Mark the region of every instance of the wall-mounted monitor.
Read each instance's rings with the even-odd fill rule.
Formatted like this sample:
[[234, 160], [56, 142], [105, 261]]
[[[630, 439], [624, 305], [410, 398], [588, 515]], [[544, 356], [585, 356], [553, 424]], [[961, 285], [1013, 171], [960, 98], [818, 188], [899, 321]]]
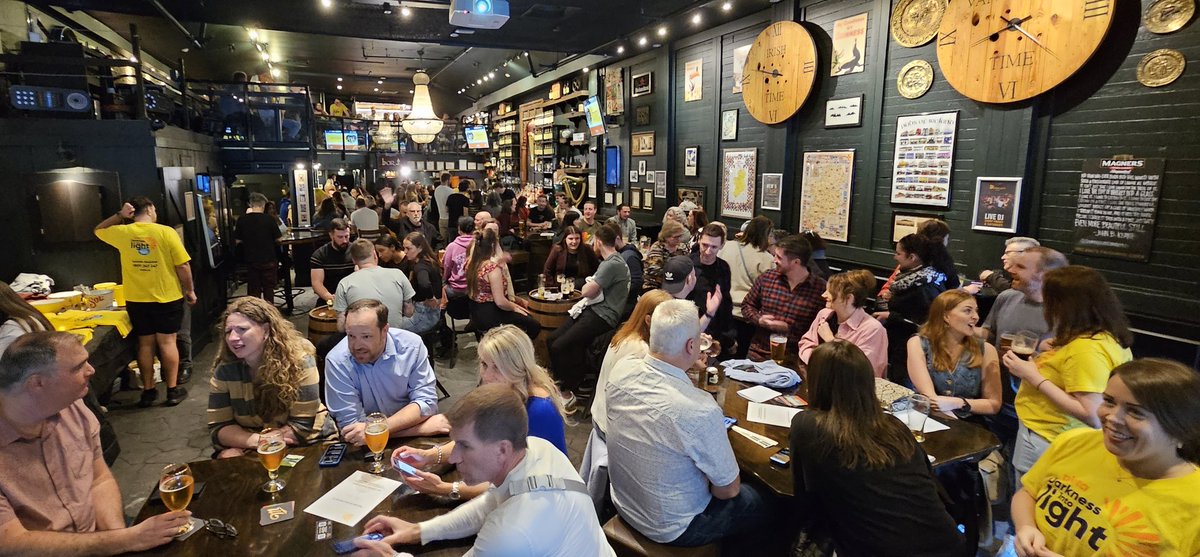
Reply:
[[359, 136], [357, 131], [326, 130], [325, 135], [326, 149], [355, 148], [359, 146]]
[[488, 137], [486, 127], [482, 126], [469, 126], [464, 128], [464, 133], [468, 148], [475, 149], [488, 149], [490, 146]]
[[604, 134], [604, 119], [596, 96], [591, 96], [584, 102], [584, 109], [586, 121], [592, 136], [596, 136]]
[[621, 155], [619, 146], [609, 146], [605, 148], [605, 184], [611, 186], [620, 186], [622, 183], [621, 178], [622, 174], [621, 167]]
[[196, 190], [200, 193], [207, 195], [211, 194], [211, 177], [207, 174], [196, 174]]

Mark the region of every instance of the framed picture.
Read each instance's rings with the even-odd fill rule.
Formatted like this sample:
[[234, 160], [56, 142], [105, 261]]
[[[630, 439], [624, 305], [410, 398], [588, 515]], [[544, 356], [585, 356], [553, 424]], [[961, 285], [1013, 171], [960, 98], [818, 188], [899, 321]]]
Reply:
[[866, 51], [865, 43], [867, 28], [868, 13], [865, 12], [854, 16], [838, 20], [834, 24], [832, 36], [831, 76], [839, 76], [864, 71]]
[[604, 192], [604, 205], [613, 205], [614, 199], [613, 192]]
[[647, 72], [645, 73], [632, 75], [631, 96], [636, 97], [649, 94], [653, 92], [652, 79], [652, 72]]
[[646, 173], [646, 183], [648, 184], [652, 184], [656, 183], [656, 173], [652, 171]]
[[744, 80], [744, 70], [747, 58], [752, 44], [748, 44], [737, 48], [733, 51], [733, 81], [731, 93], [736, 94], [741, 93]]
[[738, 113], [738, 109], [732, 109], [721, 112], [721, 140], [737, 140]]
[[690, 201], [698, 207], [704, 207], [704, 195], [705, 191], [703, 188], [683, 187], [679, 187], [677, 190], [677, 204], [681, 204], [686, 201]]
[[642, 204], [642, 208], [645, 210], [653, 210], [653, 190], [649, 189], [645, 189], [641, 191], [643, 195]]
[[782, 205], [781, 201], [782, 195], [782, 181], [783, 175], [780, 173], [764, 173], [762, 176], [762, 193], [760, 207], [766, 210], [780, 210]]
[[659, 170], [654, 172], [655, 178], [655, 184], [654, 193], [656, 198], [665, 199], [667, 196], [667, 185], [666, 170]]
[[936, 215], [925, 215], [906, 213], [893, 213], [893, 224], [892, 243], [898, 242], [900, 238], [910, 234], [915, 234], [919, 226], [924, 222], [928, 220], [941, 218]]
[[640, 126], [645, 126], [650, 125], [650, 105], [643, 105], [635, 108], [635, 125]]
[[952, 171], [958, 111], [901, 116], [897, 118], [890, 202], [895, 203], [949, 207], [950, 201]]
[[690, 147], [686, 147], [684, 155], [684, 175], [691, 177], [697, 176], [698, 170], [698, 146], [694, 146]]
[[624, 203], [624, 192], [620, 191], [615, 192], [615, 198], [614, 203], [617, 207]]
[[605, 69], [604, 78], [604, 88], [605, 110], [607, 114], [614, 115], [618, 115], [624, 113], [623, 68], [617, 68], [611, 67]]
[[753, 206], [755, 195], [756, 161], [757, 151], [754, 147], [740, 149], [725, 149], [722, 153], [722, 177], [720, 187], [720, 216], [749, 219], [753, 217]]
[[856, 127], [862, 125], [862, 117], [861, 113], [864, 96], [861, 94], [857, 96], [839, 99], [831, 99], [826, 102], [826, 110], [824, 128], [830, 128]]
[[630, 170], [629, 175], [630, 183], [637, 183], [639, 178], [639, 174], [637, 170]]
[[630, 189], [630, 204], [631, 208], [636, 209], [641, 209], [641, 189]]
[[655, 132], [651, 131], [647, 132], [641, 132], [633, 133], [631, 137], [632, 147], [631, 152], [632, 156], [653, 156], [655, 153]]
[[647, 172], [647, 161], [641, 159], [638, 163], [638, 168], [637, 173], [644, 176]]
[[854, 170], [855, 150], [850, 150], [804, 152], [801, 179], [800, 223], [801, 229], [815, 231], [825, 240], [848, 241], [849, 218]]
[[702, 99], [703, 69], [703, 59], [698, 59], [686, 62], [685, 67], [684, 102], [698, 101]]
[[976, 181], [972, 225], [973, 230], [1009, 233], [1016, 233], [1021, 193], [1022, 177], [978, 177]]

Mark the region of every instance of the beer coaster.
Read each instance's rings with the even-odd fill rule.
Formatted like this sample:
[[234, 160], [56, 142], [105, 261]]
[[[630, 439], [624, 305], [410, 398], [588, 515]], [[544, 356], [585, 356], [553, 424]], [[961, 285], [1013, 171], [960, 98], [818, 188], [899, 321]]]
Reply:
[[302, 455], [291, 454], [284, 457], [281, 462], [281, 467], [293, 467], [301, 461], [305, 457]]
[[175, 537], [174, 539], [178, 541], [183, 541], [190, 537], [198, 531], [204, 528], [205, 524], [204, 520], [194, 517], [190, 517], [191, 528], [186, 532]]
[[268, 525], [288, 520], [294, 517], [294, 500], [288, 502], [262, 506], [260, 513], [260, 525]]
[[322, 541], [332, 537], [332, 521], [323, 519], [316, 521], [316, 527], [314, 541]]

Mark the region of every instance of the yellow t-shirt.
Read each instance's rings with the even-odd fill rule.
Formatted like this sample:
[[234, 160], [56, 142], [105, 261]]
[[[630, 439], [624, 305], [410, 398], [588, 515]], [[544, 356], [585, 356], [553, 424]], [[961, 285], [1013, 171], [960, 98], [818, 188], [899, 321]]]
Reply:
[[175, 229], [154, 223], [134, 223], [125, 225], [117, 225], [95, 231], [96, 237], [119, 250], [126, 301], [164, 303], [178, 300], [183, 297], [175, 267], [191, 260]]
[[1047, 548], [1066, 557], [1100, 556], [1191, 557], [1200, 553], [1200, 470], [1179, 478], [1152, 480], [1137, 478], [1120, 466], [1116, 458], [1104, 447], [1101, 430], [1081, 429], [1061, 434], [1022, 480], [1024, 489], [1035, 497], [1035, 523], [1045, 537]]
[[[1132, 359], [1132, 351], [1121, 346], [1108, 332], [1090, 337], [1078, 338], [1061, 347], [1038, 356], [1035, 361], [1039, 371], [1045, 379], [1068, 393], [1077, 392], [1102, 393], [1113, 368]], [[1028, 382], [1022, 382], [1015, 398], [1014, 404], [1021, 422], [1032, 431], [1051, 441], [1064, 431], [1087, 426], [1065, 412]]]

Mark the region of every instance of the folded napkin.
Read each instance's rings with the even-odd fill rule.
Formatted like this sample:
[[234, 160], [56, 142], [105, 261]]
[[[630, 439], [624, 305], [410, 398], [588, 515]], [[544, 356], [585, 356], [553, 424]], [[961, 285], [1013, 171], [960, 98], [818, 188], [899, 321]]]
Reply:
[[[578, 318], [579, 316], [586, 307], [600, 302], [604, 300], [604, 295], [602, 290], [595, 298], [583, 298], [569, 309], [568, 312], [572, 319]], [[585, 279], [585, 282], [594, 282], [594, 277], [590, 276]]]
[[726, 376], [732, 379], [745, 382], [765, 385], [777, 389], [788, 389], [800, 383], [800, 377], [792, 370], [779, 365], [771, 361], [755, 362], [744, 359], [732, 359], [722, 362]]

